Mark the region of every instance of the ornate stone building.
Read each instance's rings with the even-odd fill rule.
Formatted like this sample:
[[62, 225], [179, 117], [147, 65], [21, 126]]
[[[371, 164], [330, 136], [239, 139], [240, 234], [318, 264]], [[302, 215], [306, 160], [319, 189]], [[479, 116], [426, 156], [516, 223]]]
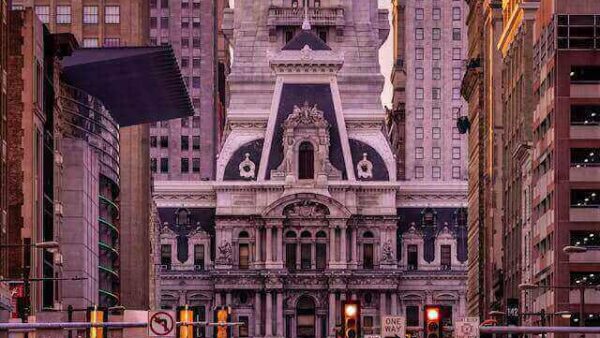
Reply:
[[[198, 321], [211, 318], [213, 306], [225, 304], [232, 306], [234, 320], [249, 323], [235, 330], [235, 337], [332, 337], [341, 315], [341, 301], [358, 298], [362, 305], [362, 326], [364, 333], [378, 333], [381, 315], [398, 314], [407, 316], [409, 330], [414, 333], [422, 329], [424, 304], [441, 305], [446, 326], [465, 314], [466, 250], [466, 215], [463, 190], [449, 188], [432, 196], [426, 188], [414, 191], [396, 182], [396, 162], [384, 131], [385, 114], [379, 99], [383, 83], [376, 52], [389, 33], [388, 11], [378, 9], [376, 1], [352, 0], [310, 1], [307, 9], [298, 1], [243, 1], [225, 12], [224, 31], [234, 46], [234, 61], [228, 81], [231, 93], [225, 137], [217, 163], [217, 180], [200, 182], [174, 181], [155, 183], [155, 198], [162, 224], [160, 232], [161, 251], [156, 254], [159, 301], [162, 308], [173, 308], [187, 304], [195, 308]], [[209, 328], [199, 330], [201, 335], [212, 335]]]

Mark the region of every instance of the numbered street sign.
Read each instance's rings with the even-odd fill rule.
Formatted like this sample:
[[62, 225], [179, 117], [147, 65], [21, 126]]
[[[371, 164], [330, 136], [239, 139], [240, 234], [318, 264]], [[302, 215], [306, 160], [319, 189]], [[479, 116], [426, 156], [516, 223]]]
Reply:
[[456, 320], [454, 334], [455, 332], [455, 338], [479, 338], [479, 317], [467, 317], [457, 321]]
[[176, 320], [175, 322], [176, 315], [174, 311], [149, 311], [148, 316], [148, 335], [152, 337], [175, 337], [176, 333]]
[[400, 316], [384, 316], [381, 328], [381, 338], [404, 338], [406, 329], [406, 322], [404, 317]]

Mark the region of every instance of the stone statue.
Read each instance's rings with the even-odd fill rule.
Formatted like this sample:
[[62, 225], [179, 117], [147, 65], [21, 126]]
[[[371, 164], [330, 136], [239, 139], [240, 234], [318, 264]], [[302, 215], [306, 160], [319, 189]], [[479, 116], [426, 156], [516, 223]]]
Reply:
[[373, 177], [373, 166], [372, 162], [367, 159], [367, 153], [363, 153], [363, 159], [357, 163], [357, 169], [358, 177], [361, 178], [368, 179]]
[[386, 263], [393, 263], [394, 261], [394, 256], [393, 251], [392, 244], [390, 240], [389, 240], [385, 242], [384, 241], [382, 248], [382, 261]]
[[219, 254], [218, 259], [221, 264], [231, 264], [232, 262], [232, 250], [231, 243], [228, 241], [222, 241], [220, 246], [218, 248]]
[[256, 166], [254, 162], [250, 160], [250, 155], [249, 153], [245, 153], [245, 160], [242, 161], [239, 165], [239, 167], [240, 177], [245, 178], [254, 178], [255, 174]]

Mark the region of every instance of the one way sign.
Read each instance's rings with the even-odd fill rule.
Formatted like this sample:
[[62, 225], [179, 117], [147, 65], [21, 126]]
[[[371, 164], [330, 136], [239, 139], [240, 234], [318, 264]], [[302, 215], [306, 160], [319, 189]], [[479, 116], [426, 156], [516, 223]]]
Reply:
[[406, 329], [405, 321], [405, 317], [399, 316], [384, 316], [381, 327], [381, 338], [404, 338]]

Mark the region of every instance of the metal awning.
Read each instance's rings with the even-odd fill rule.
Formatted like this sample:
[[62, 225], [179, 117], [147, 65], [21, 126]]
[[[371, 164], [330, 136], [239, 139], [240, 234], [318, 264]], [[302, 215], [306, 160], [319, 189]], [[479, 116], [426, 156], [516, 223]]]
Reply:
[[66, 82], [85, 91], [101, 100], [121, 127], [145, 123], [184, 117], [193, 115], [194, 110], [172, 49], [170, 46], [153, 47], [86, 48], [75, 50], [72, 55], [63, 59], [63, 75]]

